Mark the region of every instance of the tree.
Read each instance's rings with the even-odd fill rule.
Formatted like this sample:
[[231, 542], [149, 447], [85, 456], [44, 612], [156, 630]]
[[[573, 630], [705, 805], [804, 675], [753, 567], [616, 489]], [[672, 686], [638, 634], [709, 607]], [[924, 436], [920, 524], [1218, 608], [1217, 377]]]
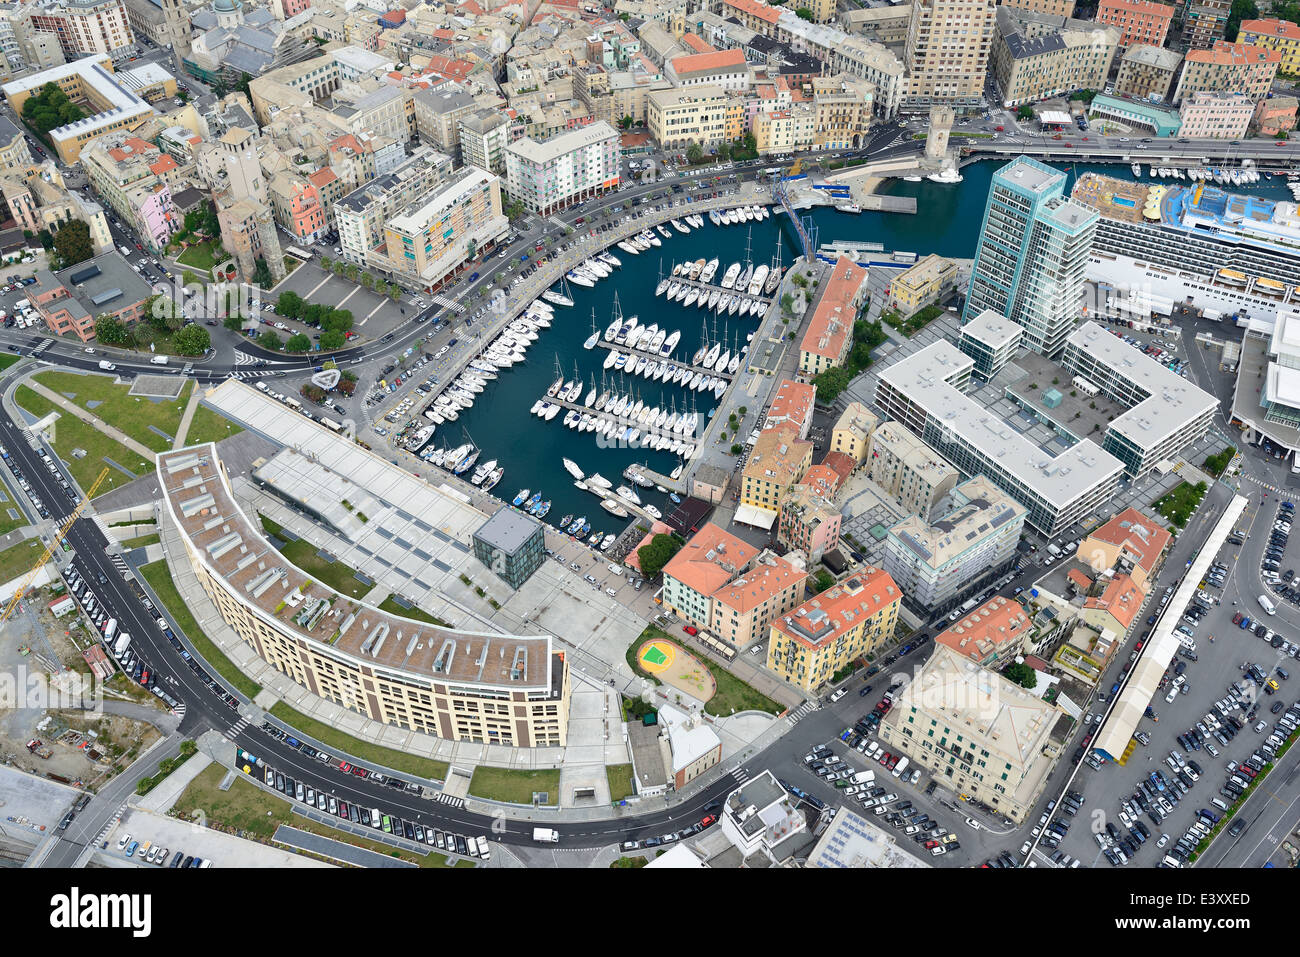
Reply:
[[342, 261], [335, 261], [332, 266], [332, 270], [335, 276], [342, 277], [347, 271], [348, 265]]
[[58, 85], [52, 82], [44, 85], [39, 92], [24, 101], [21, 113], [25, 122], [43, 136], [58, 127], [84, 118], [84, 113], [76, 104], [72, 102]]
[[260, 257], [256, 259], [252, 280], [254, 285], [263, 288], [269, 288], [273, 283], [273, 278], [264, 258]]
[[360, 277], [360, 284], [367, 288], [373, 287], [375, 280], [373, 276], [367, 272], [363, 272]]
[[360, 267], [353, 263], [347, 263], [344, 271], [347, 279], [350, 281], [356, 282], [360, 271]]
[[300, 394], [309, 400], [318, 404], [324, 401], [325, 397], [325, 390], [318, 386], [312, 383], [307, 383], [300, 387]]
[[797, 8], [795, 11], [796, 16], [806, 21], [812, 22], [815, 18], [813, 12], [807, 8]]
[[344, 378], [341, 379], [336, 387], [339, 392], [345, 396], [352, 396], [356, 387], [355, 379], [351, 380]]
[[693, 165], [699, 163], [703, 160], [704, 152], [702, 146], [698, 143], [692, 142], [687, 146], [686, 153], [687, 161]]
[[331, 269], [332, 263], [332, 258], [325, 256], [321, 256], [319, 261], [322, 269], [328, 271]]
[[1034, 688], [1037, 683], [1037, 676], [1035, 670], [1025, 664], [1013, 662], [1003, 669], [1003, 675], [1009, 680], [1026, 688]]
[[474, 260], [477, 255], [478, 247], [477, 240], [471, 239], [467, 245], [466, 260]]
[[243, 320], [238, 314], [233, 314], [225, 317], [223, 321], [223, 326], [227, 329], [233, 332], [239, 332], [243, 327]]
[[95, 325], [96, 339], [101, 343], [107, 345], [119, 345], [126, 346], [132, 344], [133, 339], [129, 329], [122, 323], [114, 317], [104, 314], [96, 318]]
[[259, 335], [256, 342], [262, 347], [268, 350], [274, 351], [278, 351], [283, 348], [284, 342], [276, 332], [270, 330], [266, 330]]
[[833, 367], [813, 377], [812, 381], [816, 389], [817, 401], [822, 404], [829, 404], [847, 387], [851, 380], [849, 372], [843, 368]]
[[813, 588], [816, 593], [821, 593], [832, 587], [835, 583], [834, 577], [826, 571], [822, 570], [818, 570], [814, 578]]
[[79, 220], [73, 220], [64, 224], [53, 237], [55, 251], [64, 267], [70, 266], [86, 261], [95, 255], [88, 224]]
[[731, 157], [731, 144], [723, 142], [717, 149], [717, 156], [718, 160], [723, 162], [728, 161]]
[[398, 286], [395, 285], [389, 288], [388, 294], [391, 300], [395, 302], [399, 300], [402, 294], [402, 289]]
[[342, 332], [335, 330], [328, 330], [321, 333], [320, 343], [321, 349], [327, 351], [340, 349], [345, 345], [345, 338]]
[[298, 318], [301, 314], [305, 303], [300, 295], [292, 291], [284, 291], [278, 298], [276, 304], [276, 310], [279, 315], [291, 318]]
[[329, 311], [320, 321], [322, 331], [337, 331], [341, 334], [350, 331], [353, 326], [353, 316], [349, 310], [340, 309]]
[[312, 341], [305, 333], [296, 333], [288, 339], [284, 346], [284, 351], [292, 353], [304, 353], [311, 350], [312, 345]]
[[180, 354], [186, 356], [201, 356], [210, 348], [210, 335], [207, 329], [200, 325], [190, 324], [179, 330], [172, 339], [173, 343]]
[[1031, 120], [1034, 116], [1033, 107], [1027, 104], [1020, 107], [1017, 112], [1017, 118], [1021, 120]]
[[651, 581], [658, 576], [662, 569], [684, 544], [683, 540], [676, 536], [662, 533], [654, 536], [651, 541], [640, 547], [637, 552], [638, 561], [645, 578]]
[[[1237, 38], [1242, 21], [1259, 18], [1259, 9], [1254, 0], [1233, 0], [1227, 20], [1225, 35], [1229, 42], [1234, 42]], [[1291, 19], [1290, 17], [1286, 17], [1277, 4], [1273, 4], [1272, 13], [1281, 19]]]

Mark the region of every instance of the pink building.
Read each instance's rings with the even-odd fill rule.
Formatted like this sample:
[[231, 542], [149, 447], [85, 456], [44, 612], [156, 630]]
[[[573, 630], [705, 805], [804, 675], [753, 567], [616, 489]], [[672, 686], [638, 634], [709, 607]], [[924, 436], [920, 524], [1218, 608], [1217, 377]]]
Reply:
[[128, 193], [129, 200], [135, 212], [136, 227], [147, 237], [147, 244], [153, 249], [164, 249], [177, 229], [179, 221], [175, 211], [170, 189], [165, 182], [159, 181], [147, 186], [142, 186]]
[[1257, 105], [1252, 122], [1253, 130], [1263, 136], [1275, 136], [1293, 130], [1296, 125], [1298, 101], [1296, 97], [1287, 96], [1262, 99]]
[[1182, 121], [1178, 133], [1179, 137], [1236, 139], [1245, 135], [1255, 112], [1255, 106], [1252, 100], [1243, 93], [1203, 90], [1194, 92], [1184, 98], [1180, 111]]

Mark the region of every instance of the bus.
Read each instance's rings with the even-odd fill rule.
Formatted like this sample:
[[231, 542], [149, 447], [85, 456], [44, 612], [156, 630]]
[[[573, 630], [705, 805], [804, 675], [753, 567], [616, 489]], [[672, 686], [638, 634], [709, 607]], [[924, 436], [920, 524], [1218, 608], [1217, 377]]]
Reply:
[[285, 252], [303, 260], [309, 260], [313, 258], [313, 252], [291, 245], [287, 245], [283, 247]]

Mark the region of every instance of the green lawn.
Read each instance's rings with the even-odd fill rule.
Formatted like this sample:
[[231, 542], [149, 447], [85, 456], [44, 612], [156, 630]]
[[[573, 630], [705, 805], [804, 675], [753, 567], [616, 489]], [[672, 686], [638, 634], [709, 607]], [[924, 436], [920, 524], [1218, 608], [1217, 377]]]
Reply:
[[[177, 262], [202, 270], [207, 278], [211, 278], [211, 271], [219, 261], [214, 251], [216, 244], [215, 240], [208, 240], [192, 245], [177, 257]], [[222, 252], [220, 260], [224, 262], [228, 257]]]
[[35, 381], [64, 397], [69, 397], [74, 404], [156, 452], [169, 451], [171, 442], [150, 429], [151, 425], [171, 436], [176, 435], [193, 383], [187, 383], [176, 400], [153, 400], [143, 397], [128, 395], [130, 386], [114, 384], [112, 377], [53, 371], [35, 374]]
[[923, 328], [930, 322], [944, 313], [944, 309], [936, 305], [927, 305], [911, 316], [904, 319], [897, 312], [892, 310], [882, 314], [881, 318], [887, 323], [910, 338]]
[[[0, 536], [27, 524], [27, 520], [14, 499], [14, 493], [5, 485], [0, 482]], [[18, 513], [18, 518], [10, 518], [8, 512], [11, 507]]]
[[[307, 574], [338, 592], [355, 599], [360, 599], [375, 586], [363, 583], [355, 577], [356, 571], [343, 563], [323, 560], [317, 553], [317, 547], [302, 539], [285, 543], [281, 551], [285, 558]], [[278, 537], [283, 529], [280, 525], [258, 513], [266, 534]]]
[[16, 355], [0, 352], [0, 372], [8, 368], [17, 362], [18, 362], [21, 357]]
[[195, 811], [202, 811], [209, 826], [217, 825], [244, 831], [258, 838], [269, 840], [278, 827], [282, 824], [426, 867], [447, 867], [445, 855], [434, 853], [422, 856], [407, 850], [331, 828], [323, 824], [292, 813], [290, 803], [261, 789], [240, 775], [229, 790], [223, 791], [217, 786], [229, 770], [218, 764], [212, 764], [197, 776], [181, 795], [173, 809], [177, 817], [190, 820]]
[[231, 686], [251, 699], [261, 690], [260, 686], [243, 674], [202, 631], [178, 593], [164, 559], [142, 566], [140, 572], [164, 605], [191, 644]]
[[185, 438], [186, 446], [208, 442], [216, 442], [243, 431], [242, 427], [200, 404], [196, 409]]
[[620, 764], [606, 767], [607, 780], [609, 785], [611, 802], [615, 802], [635, 795], [635, 789], [632, 778], [632, 764]]
[[548, 796], [547, 804], [553, 806], [558, 804], [560, 773], [559, 769], [519, 770], [479, 766], [474, 770], [468, 793], [481, 798], [505, 802], [528, 805], [532, 803], [533, 791], [546, 791]]
[[717, 689], [716, 694], [705, 705], [705, 711], [716, 716], [727, 716], [734, 712], [751, 711], [762, 711], [778, 715], [785, 709], [776, 702], [756, 690], [716, 664], [710, 661], [706, 663], [716, 681]]
[[152, 533], [125, 540], [121, 542], [122, 546], [128, 549], [144, 547], [152, 544], [156, 544], [160, 542], [160, 535], [157, 533]]
[[428, 614], [416, 607], [405, 607], [398, 603], [391, 595], [377, 606], [380, 610], [416, 621], [441, 627], [450, 627], [449, 623]]
[[27, 539], [0, 552], [0, 582], [7, 582], [20, 577], [32, 569], [43, 553], [44, 545], [39, 539]]
[[[107, 467], [110, 475], [97, 494], [102, 494], [129, 480], [121, 471], [107, 464], [104, 459], [109, 458], [138, 476], [146, 474], [154, 469], [153, 461], [147, 462], [118, 442], [106, 436], [66, 411], [62, 411], [55, 428], [56, 437], [53, 447], [83, 491], [88, 491], [101, 471]], [[57, 408], [52, 403], [25, 386], [19, 386], [14, 397], [20, 406], [38, 417], [42, 417]], [[79, 458], [72, 455], [74, 449], [84, 450], [86, 454]]]
[[291, 727], [316, 740], [366, 763], [431, 780], [445, 780], [448, 772], [448, 763], [426, 758], [363, 741], [305, 715], [283, 702], [277, 702], [270, 710], [271, 714]]
[[1206, 483], [1201, 482], [1194, 486], [1186, 482], [1182, 482], [1169, 493], [1155, 502], [1155, 508], [1160, 514], [1168, 519], [1179, 529], [1183, 528], [1200, 503], [1207, 489]]

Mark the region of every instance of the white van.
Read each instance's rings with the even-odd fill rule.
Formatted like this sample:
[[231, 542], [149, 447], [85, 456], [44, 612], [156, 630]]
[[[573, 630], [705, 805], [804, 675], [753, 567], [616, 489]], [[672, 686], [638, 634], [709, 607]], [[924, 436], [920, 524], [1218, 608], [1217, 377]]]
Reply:
[[165, 355], [155, 355], [150, 359], [150, 363], [156, 365], [166, 365], [168, 361], [168, 357]]
[[1260, 594], [1258, 597], [1258, 601], [1261, 607], [1265, 610], [1268, 615], [1273, 615], [1277, 612], [1274, 604], [1265, 594]]

